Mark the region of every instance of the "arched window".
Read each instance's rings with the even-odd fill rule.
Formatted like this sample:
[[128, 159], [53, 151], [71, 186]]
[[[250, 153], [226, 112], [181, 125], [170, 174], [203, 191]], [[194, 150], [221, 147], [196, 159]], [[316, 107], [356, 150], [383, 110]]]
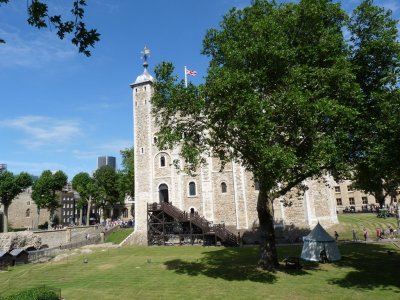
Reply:
[[30, 209], [27, 209], [26, 212], [26, 217], [30, 217]]
[[222, 193], [226, 193], [227, 191], [227, 186], [225, 182], [222, 182], [221, 185], [221, 191]]
[[166, 163], [165, 160], [165, 156], [161, 156], [160, 159], [160, 165], [161, 167], [165, 167]]
[[195, 196], [196, 194], [196, 186], [195, 182], [190, 182], [189, 185], [189, 196]]

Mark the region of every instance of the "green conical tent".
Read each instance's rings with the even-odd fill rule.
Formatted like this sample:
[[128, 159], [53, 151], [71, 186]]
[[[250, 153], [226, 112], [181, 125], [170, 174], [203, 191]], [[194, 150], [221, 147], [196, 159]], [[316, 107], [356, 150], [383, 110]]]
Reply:
[[341, 255], [336, 242], [334, 238], [329, 235], [322, 226], [318, 223], [310, 233], [310, 234], [303, 238], [304, 245], [302, 250], [301, 257], [303, 260], [312, 261], [320, 261], [320, 254], [322, 250], [325, 250], [327, 257], [329, 261], [337, 261], [341, 259]]

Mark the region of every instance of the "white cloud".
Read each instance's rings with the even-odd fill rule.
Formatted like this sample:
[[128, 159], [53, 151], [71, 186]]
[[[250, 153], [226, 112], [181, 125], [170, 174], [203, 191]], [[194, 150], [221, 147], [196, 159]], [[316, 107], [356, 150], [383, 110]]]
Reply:
[[120, 151], [133, 146], [133, 139], [131, 140], [119, 139], [121, 140], [114, 140], [109, 142], [105, 144], [99, 145], [99, 149], [105, 151], [113, 152], [115, 153], [119, 153]]
[[24, 116], [11, 119], [0, 120], [0, 126], [6, 128], [11, 128], [20, 131], [25, 134], [24, 139], [19, 141], [22, 144], [29, 148], [36, 148], [44, 146], [57, 145], [73, 140], [78, 136], [81, 135], [81, 130], [80, 125], [77, 121], [56, 119], [43, 116], [31, 116]]
[[25, 173], [28, 169], [29, 170], [28, 172], [34, 175], [39, 175], [45, 170], [65, 170], [66, 166], [62, 164], [51, 162], [42, 162], [34, 163], [36, 162], [17, 161], [7, 160], [3, 162], [6, 163], [10, 171], [17, 173], [24, 171]]
[[43, 31], [36, 31], [34, 35], [21, 35], [16, 28], [9, 28], [14, 32], [6, 31], [0, 28], [0, 37], [6, 41], [6, 44], [0, 44], [0, 67], [26, 67], [35, 68], [52, 63], [69, 59], [76, 55], [77, 51], [72, 46], [67, 43], [67, 39], [62, 41], [58, 39], [55, 32]]

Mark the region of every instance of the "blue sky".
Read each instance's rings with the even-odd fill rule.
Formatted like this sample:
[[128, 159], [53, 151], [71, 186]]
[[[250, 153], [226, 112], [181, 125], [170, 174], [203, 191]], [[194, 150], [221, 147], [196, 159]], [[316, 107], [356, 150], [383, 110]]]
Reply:
[[[0, 7], [0, 37], [6, 40], [7, 44], [0, 44], [0, 163], [7, 163], [9, 171], [16, 173], [25, 171], [38, 176], [44, 170], [63, 170], [71, 178], [80, 171], [91, 172], [96, 169], [96, 158], [100, 155], [116, 156], [118, 165], [121, 161], [119, 151], [133, 145], [132, 95], [129, 85], [143, 71], [140, 53], [145, 45], [151, 49], [149, 73], [162, 60], [172, 61], [183, 78], [183, 66], [198, 71], [199, 75], [190, 79], [199, 84], [207, 69], [208, 59], [200, 54], [202, 40], [207, 29], [218, 26], [222, 16], [233, 6], [243, 7], [249, 4], [251, 0], [153, 0], [143, 1], [121, 0], [88, 0], [85, 19], [88, 27], [96, 27], [101, 34], [101, 40], [93, 50], [90, 59], [78, 53], [68, 40], [59, 41], [54, 32], [44, 29], [39, 31], [26, 24], [26, 1], [11, 0], [9, 4]], [[63, 1], [47, 0], [51, 13], [68, 14], [72, 0]], [[396, 18], [400, 18], [400, 0], [381, 0], [376, 3], [392, 9]], [[344, 7], [351, 10], [360, 0], [343, 0]]]

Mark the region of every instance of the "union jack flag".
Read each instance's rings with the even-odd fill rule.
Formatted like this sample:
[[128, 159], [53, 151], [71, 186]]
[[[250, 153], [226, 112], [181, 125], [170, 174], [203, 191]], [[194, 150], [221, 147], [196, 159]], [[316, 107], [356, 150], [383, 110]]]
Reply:
[[197, 75], [197, 71], [191, 70], [190, 70], [186, 68], [185, 71], [187, 75], [192, 76], [196, 76]]

